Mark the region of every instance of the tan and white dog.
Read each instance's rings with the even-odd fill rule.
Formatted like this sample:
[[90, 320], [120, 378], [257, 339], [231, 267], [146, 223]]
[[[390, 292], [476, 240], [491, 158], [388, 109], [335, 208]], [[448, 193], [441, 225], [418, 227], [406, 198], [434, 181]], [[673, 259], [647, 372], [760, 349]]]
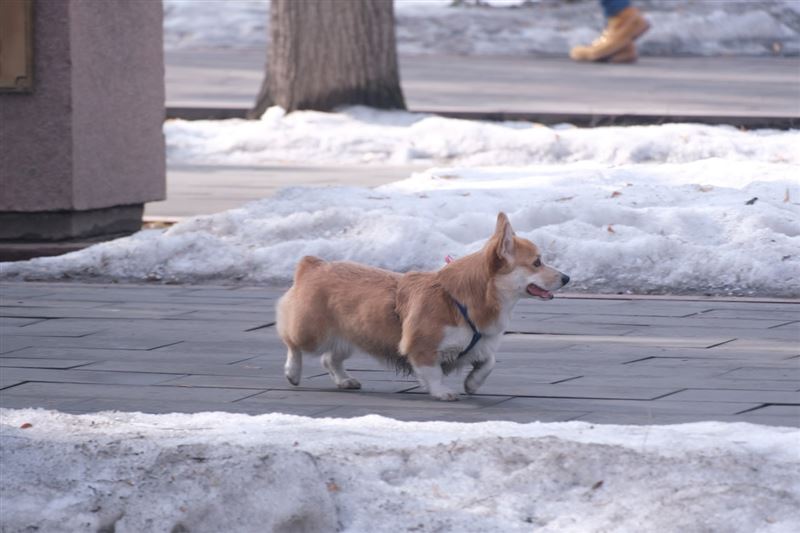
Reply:
[[444, 385], [442, 377], [455, 369], [469, 365], [473, 366], [464, 383], [467, 394], [475, 393], [491, 372], [495, 362], [495, 353], [510, 320], [512, 310], [520, 298], [531, 297], [547, 300], [554, 298], [552, 293], [570, 281], [568, 276], [542, 263], [539, 251], [532, 242], [515, 236], [507, 216], [501, 212], [497, 218], [495, 233], [481, 250], [451, 262], [437, 272], [413, 272], [402, 274], [348, 262], [328, 262], [309, 256], [302, 258], [296, 269], [293, 285], [277, 304], [277, 331], [288, 348], [285, 375], [292, 385], [298, 385], [301, 377], [303, 354], [321, 355], [322, 363], [339, 388], [358, 389], [362, 385], [344, 370], [343, 363], [357, 348], [414, 375], [433, 397], [442, 400], [456, 400], [458, 394]]

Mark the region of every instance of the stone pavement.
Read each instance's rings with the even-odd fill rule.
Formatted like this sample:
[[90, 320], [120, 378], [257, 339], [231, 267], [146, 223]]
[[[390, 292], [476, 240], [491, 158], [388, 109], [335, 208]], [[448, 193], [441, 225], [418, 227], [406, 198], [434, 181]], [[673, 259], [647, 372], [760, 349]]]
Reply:
[[[504, 114], [511, 116], [550, 114], [555, 121], [570, 120], [569, 115], [610, 115], [784, 117], [800, 118], [800, 58], [796, 57], [644, 57], [635, 65], [578, 64], [566, 58], [406, 55], [400, 57], [401, 80], [409, 109], [417, 111]], [[250, 108], [262, 81], [265, 56], [262, 50], [188, 50], [167, 52], [165, 58], [167, 107], [210, 108]]]
[[167, 200], [147, 203], [145, 207], [145, 216], [158, 218], [195, 216], [214, 213], [239, 207], [245, 203], [269, 197], [282, 188], [293, 186], [356, 186], [373, 187], [407, 178], [414, 172], [424, 170], [426, 166], [398, 165], [386, 165], [376, 166], [334, 165], [320, 166], [291, 164], [251, 166], [246, 165], [192, 164], [171, 164], [167, 167]]
[[[273, 306], [282, 291], [277, 288], [33, 283], [0, 283], [0, 407], [41, 407], [76, 413], [110, 410], [162, 412], [222, 411], [252, 413], [280, 412], [322, 417], [347, 417], [376, 413], [404, 420], [482, 421], [500, 419], [520, 422], [581, 420], [600, 423], [659, 424], [714, 420], [800, 426], [800, 301], [776, 300], [651, 297], [580, 297], [567, 295], [550, 302], [521, 301], [498, 357], [497, 368], [477, 395], [449, 403], [433, 401], [410, 379], [395, 375], [366, 356], [354, 356], [347, 365], [364, 386], [362, 391], [338, 391], [316, 361], [307, 359], [301, 388], [289, 385], [281, 374], [285, 351], [275, 333]], [[463, 377], [451, 376], [450, 382], [457, 387]]]

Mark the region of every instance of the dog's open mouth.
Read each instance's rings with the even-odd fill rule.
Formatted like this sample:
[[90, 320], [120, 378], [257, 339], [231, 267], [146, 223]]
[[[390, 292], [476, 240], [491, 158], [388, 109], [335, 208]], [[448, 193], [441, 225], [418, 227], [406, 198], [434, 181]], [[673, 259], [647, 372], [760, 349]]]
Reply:
[[531, 295], [542, 299], [549, 300], [554, 298], [554, 295], [549, 291], [543, 289], [534, 284], [529, 284], [526, 289], [527, 293]]

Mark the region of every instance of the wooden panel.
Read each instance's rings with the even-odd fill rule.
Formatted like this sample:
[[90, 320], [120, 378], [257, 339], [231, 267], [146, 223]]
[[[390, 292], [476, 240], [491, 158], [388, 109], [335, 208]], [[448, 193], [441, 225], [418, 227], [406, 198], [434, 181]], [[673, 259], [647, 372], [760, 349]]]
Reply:
[[33, 88], [33, 55], [32, 51], [33, 13], [33, 0], [1, 0], [0, 5], [0, 92], [31, 92]]

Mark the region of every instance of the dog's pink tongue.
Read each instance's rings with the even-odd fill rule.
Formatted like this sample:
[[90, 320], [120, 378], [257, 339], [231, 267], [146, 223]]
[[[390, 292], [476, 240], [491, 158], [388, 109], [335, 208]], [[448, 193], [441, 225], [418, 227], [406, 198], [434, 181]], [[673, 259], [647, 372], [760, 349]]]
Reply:
[[550, 292], [540, 288], [534, 284], [527, 285], [527, 290], [531, 295], [546, 299], [553, 299], [554, 295]]

